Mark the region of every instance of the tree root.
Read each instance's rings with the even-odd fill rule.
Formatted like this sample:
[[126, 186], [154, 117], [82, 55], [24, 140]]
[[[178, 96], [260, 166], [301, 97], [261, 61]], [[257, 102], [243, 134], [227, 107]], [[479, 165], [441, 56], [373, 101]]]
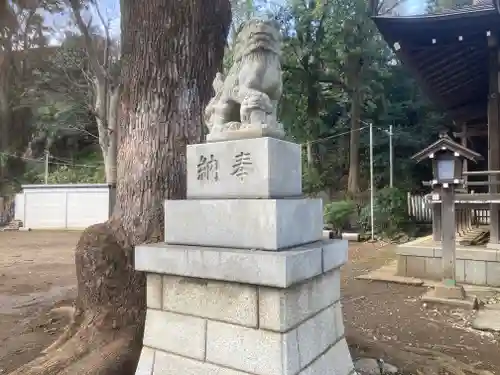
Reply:
[[51, 351], [56, 349], [61, 346], [65, 343], [73, 336], [74, 336], [81, 324], [81, 319], [82, 315], [83, 315], [81, 311], [77, 311], [74, 307], [60, 307], [51, 311], [53, 312], [62, 313], [62, 315], [67, 315], [70, 320], [64, 331], [55, 342], [41, 352], [43, 354], [47, 354]]
[[15, 370], [9, 375], [133, 375], [140, 355], [144, 320], [145, 296], [145, 283], [144, 276], [133, 269], [133, 252], [131, 247], [125, 247], [123, 241], [117, 240], [118, 230], [110, 228], [110, 224], [106, 223], [93, 226], [84, 231], [76, 248], [75, 258], [78, 283], [78, 298], [74, 309], [68, 307], [55, 309], [54, 313], [68, 314], [74, 311], [68, 325], [62, 335], [52, 344], [42, 352], [41, 356]]
[[476, 368], [476, 366], [465, 363], [439, 351], [428, 349], [409, 346], [401, 347], [368, 339], [359, 335], [349, 335], [346, 339], [353, 352], [360, 356], [365, 356], [375, 358], [382, 358], [388, 362], [397, 366], [402, 373], [416, 375], [494, 375], [492, 372]]
[[69, 325], [66, 330], [51, 346], [44, 350], [43, 355], [37, 358], [14, 371], [8, 375], [99, 375], [103, 374], [130, 375], [134, 374], [140, 350], [138, 346], [137, 330], [135, 326], [129, 329], [123, 328], [119, 330], [105, 330], [96, 328], [96, 317], [82, 319], [76, 319]]

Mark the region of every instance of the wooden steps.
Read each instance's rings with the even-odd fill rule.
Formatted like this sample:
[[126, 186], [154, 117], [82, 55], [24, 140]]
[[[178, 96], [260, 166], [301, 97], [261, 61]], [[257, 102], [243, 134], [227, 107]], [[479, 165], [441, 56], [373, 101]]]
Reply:
[[19, 231], [23, 226], [23, 222], [20, 220], [12, 220], [8, 225], [2, 228], [0, 228], [0, 231]]

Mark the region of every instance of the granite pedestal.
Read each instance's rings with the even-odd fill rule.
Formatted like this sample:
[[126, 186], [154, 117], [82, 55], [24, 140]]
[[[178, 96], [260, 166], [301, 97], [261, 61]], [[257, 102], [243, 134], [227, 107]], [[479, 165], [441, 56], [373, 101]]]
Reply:
[[349, 375], [355, 372], [344, 336], [343, 316], [340, 301], [340, 267], [347, 261], [347, 241], [322, 239], [322, 211], [321, 200], [301, 198], [301, 162], [299, 145], [272, 138], [255, 138], [188, 146], [188, 200], [165, 202], [166, 243], [138, 246], [135, 251], [135, 268], [147, 273], [147, 313], [142, 352], [136, 375]]

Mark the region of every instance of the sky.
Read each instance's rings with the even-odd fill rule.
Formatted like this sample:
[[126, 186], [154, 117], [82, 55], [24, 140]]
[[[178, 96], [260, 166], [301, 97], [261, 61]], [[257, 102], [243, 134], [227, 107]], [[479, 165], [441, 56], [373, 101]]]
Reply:
[[[53, 29], [53, 35], [50, 41], [50, 45], [58, 45], [64, 36], [65, 31], [70, 30], [75, 30], [75, 26], [69, 26], [73, 24], [71, 21], [71, 11], [67, 11], [60, 14], [53, 14], [45, 13], [45, 25]], [[112, 38], [118, 38], [120, 34], [120, 0], [99, 0], [98, 3], [99, 9], [105, 20], [109, 20]], [[99, 26], [102, 30], [102, 25], [95, 9], [91, 9], [91, 12], [84, 12], [83, 15], [84, 20], [88, 22], [91, 18], [93, 25]]]
[[411, 16], [420, 15], [424, 14], [427, 4], [427, 0], [397, 0], [401, 3], [395, 9], [400, 16]]
[[[47, 14], [45, 24], [55, 30], [51, 39], [50, 44], [55, 45], [59, 44], [64, 36], [64, 32], [71, 29], [71, 12], [66, 12], [62, 14]], [[110, 22], [111, 28], [111, 33], [113, 38], [118, 38], [120, 34], [120, 0], [98, 0], [99, 8], [104, 17]], [[389, 0], [386, 2], [399, 1], [400, 3], [395, 10], [402, 16], [409, 16], [423, 14], [425, 11], [427, 0]], [[88, 21], [91, 16], [94, 25], [101, 25], [95, 10], [88, 13], [84, 14], [84, 18]], [[282, 4], [283, 0], [254, 0], [257, 4], [278, 5]]]

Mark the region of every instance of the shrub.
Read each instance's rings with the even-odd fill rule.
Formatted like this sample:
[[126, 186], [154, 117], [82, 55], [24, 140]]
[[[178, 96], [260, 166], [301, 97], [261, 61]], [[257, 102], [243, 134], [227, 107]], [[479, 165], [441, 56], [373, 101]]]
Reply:
[[302, 181], [303, 187], [303, 192], [307, 195], [314, 195], [321, 191], [323, 187], [322, 179], [317, 169], [313, 167], [304, 166], [303, 169]]
[[[384, 236], [391, 237], [404, 229], [409, 220], [408, 211], [407, 198], [405, 192], [396, 188], [385, 188], [376, 192], [374, 202], [374, 220], [375, 232]], [[361, 209], [359, 217], [359, 225], [366, 231], [371, 230], [370, 209], [369, 203]]]
[[329, 203], [325, 205], [324, 210], [324, 222], [332, 226], [334, 231], [338, 234], [343, 230], [349, 228], [349, 221], [350, 217], [354, 214], [356, 210], [356, 206], [354, 202], [349, 200], [343, 200]]
[[[104, 166], [99, 165], [94, 167], [83, 167], [62, 165], [57, 168], [49, 173], [48, 180], [49, 184], [60, 184], [83, 183], [104, 183], [105, 181]], [[43, 181], [44, 177], [42, 173], [39, 177], [40, 181]]]

